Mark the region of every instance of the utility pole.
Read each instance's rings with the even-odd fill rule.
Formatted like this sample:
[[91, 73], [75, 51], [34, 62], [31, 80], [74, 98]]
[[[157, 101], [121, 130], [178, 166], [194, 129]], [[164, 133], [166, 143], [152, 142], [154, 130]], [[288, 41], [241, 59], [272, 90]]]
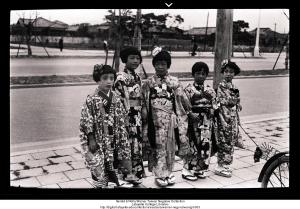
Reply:
[[120, 57], [121, 41], [121, 9], [119, 9], [119, 14], [118, 21], [117, 32], [118, 30], [117, 35], [118, 33], [117, 38], [117, 40], [115, 54], [115, 69], [118, 73], [119, 69], [120, 61], [119, 57]]
[[289, 68], [289, 35], [287, 35], [286, 51], [285, 66], [286, 70], [290, 69]]
[[260, 22], [261, 10], [259, 10], [258, 24], [256, 34], [256, 41], [254, 50], [253, 55], [255, 57], [259, 57], [259, 43], [260, 27]]
[[208, 11], [207, 20], [205, 34], [204, 47], [203, 51], [205, 52], [206, 49], [207, 37], [208, 23], [209, 16], [209, 12]]
[[140, 51], [141, 51], [141, 37], [142, 39], [141, 34], [141, 9], [137, 9], [136, 20], [135, 26], [134, 35], [133, 45]]
[[273, 53], [275, 51], [276, 39], [276, 23], [274, 23], [275, 26], [274, 31], [274, 35], [273, 48]]
[[231, 9], [231, 12], [229, 14], [229, 19], [232, 21], [228, 21], [229, 33], [230, 34], [229, 41], [229, 50], [228, 48], [229, 54], [232, 58], [234, 54], [233, 55], [234, 50], [233, 45], [233, 9]]
[[217, 87], [221, 80], [221, 62], [225, 59], [230, 59], [231, 57], [232, 43], [232, 37], [233, 15], [233, 9], [218, 9], [217, 12], [216, 32], [215, 45], [215, 49], [214, 68], [214, 72], [213, 85], [214, 89], [217, 89]]

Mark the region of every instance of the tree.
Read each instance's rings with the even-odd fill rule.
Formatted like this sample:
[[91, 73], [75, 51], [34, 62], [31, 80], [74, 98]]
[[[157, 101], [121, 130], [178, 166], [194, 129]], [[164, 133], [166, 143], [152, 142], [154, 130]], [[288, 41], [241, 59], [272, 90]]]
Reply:
[[251, 41], [251, 36], [246, 30], [248, 27], [249, 29], [249, 23], [248, 23], [243, 20], [236, 20], [238, 21], [233, 21], [233, 40], [234, 44], [249, 44]]
[[176, 15], [174, 16], [169, 18], [169, 22], [171, 22], [169, 26], [170, 27], [176, 27], [178, 28], [180, 24], [184, 22], [184, 19], [180, 16], [182, 15]]
[[249, 28], [249, 23], [248, 23], [243, 20], [236, 20], [238, 21], [233, 21], [233, 31], [234, 35], [236, 33], [240, 33], [242, 30], [243, 29]]
[[89, 36], [88, 32], [90, 24], [88, 23], [81, 23], [80, 25], [79, 23], [78, 34], [81, 36]]

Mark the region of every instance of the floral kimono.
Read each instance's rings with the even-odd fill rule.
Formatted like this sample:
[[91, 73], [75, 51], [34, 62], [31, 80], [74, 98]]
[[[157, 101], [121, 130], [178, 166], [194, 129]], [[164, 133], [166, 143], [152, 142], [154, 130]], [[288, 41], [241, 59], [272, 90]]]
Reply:
[[208, 85], [199, 85], [194, 83], [192, 84], [188, 84], [184, 90], [192, 106], [192, 112], [198, 114], [199, 121], [189, 120], [188, 134], [191, 151], [184, 159], [184, 168], [191, 170], [198, 171], [207, 170], [209, 166], [212, 144], [213, 119], [212, 110], [217, 109], [216, 98], [216, 94], [213, 88]]
[[234, 86], [232, 82], [228, 82], [224, 80], [219, 84], [217, 91], [217, 99], [220, 106], [219, 109], [219, 113], [217, 116], [217, 129], [216, 136], [217, 134], [218, 154], [218, 165], [231, 165], [233, 158], [234, 146], [237, 142], [239, 137], [241, 137], [238, 126], [239, 122], [239, 116], [238, 114], [240, 102], [238, 89]]
[[122, 97], [122, 101], [126, 107], [127, 113], [127, 125], [129, 137], [129, 141], [131, 145], [132, 167], [132, 172], [136, 177], [140, 178], [144, 178], [144, 173], [142, 153], [142, 133], [141, 104], [141, 80], [137, 73], [134, 72], [125, 68], [124, 72], [119, 72], [116, 79], [115, 84], [115, 88], [117, 93]]
[[184, 156], [188, 151], [187, 125], [187, 117], [185, 109], [187, 107], [188, 101], [181, 85], [179, 82], [178, 78], [171, 76], [167, 74], [167, 75], [161, 78], [156, 75], [154, 75], [144, 82], [142, 89], [143, 98], [143, 113], [147, 113], [143, 117], [144, 121], [148, 121], [143, 125], [143, 135], [145, 147], [147, 147], [148, 161], [148, 168], [151, 173], [152, 171], [157, 178], [166, 178], [171, 174], [174, 166], [175, 156], [175, 152], [178, 151], [178, 156]]
[[[113, 91], [109, 91], [108, 95], [105, 94], [97, 88], [93, 94], [87, 96], [86, 102], [84, 104], [81, 111], [80, 126], [80, 139], [83, 157], [85, 158], [85, 164], [90, 170], [93, 178], [98, 184], [99, 187], [103, 187], [107, 186], [108, 181], [117, 183], [117, 181], [115, 169], [124, 169], [119, 162], [130, 161], [131, 157], [130, 146], [127, 139], [127, 135], [124, 118], [126, 113], [119, 97]], [[95, 153], [90, 152], [88, 146], [88, 134], [92, 133], [98, 146], [98, 148]]]

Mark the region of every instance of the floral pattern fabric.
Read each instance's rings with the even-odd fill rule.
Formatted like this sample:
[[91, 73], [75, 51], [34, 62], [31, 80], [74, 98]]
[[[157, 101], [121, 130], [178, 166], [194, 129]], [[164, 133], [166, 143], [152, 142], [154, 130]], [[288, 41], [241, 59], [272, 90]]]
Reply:
[[239, 117], [238, 113], [240, 105], [240, 99], [238, 90], [232, 82], [228, 82], [224, 80], [219, 84], [217, 91], [217, 100], [220, 105], [219, 109], [219, 113], [217, 116], [216, 130], [218, 150], [218, 165], [229, 165], [232, 163], [233, 159], [234, 146], [237, 142], [238, 138], [241, 137], [240, 135], [238, 126], [239, 122]]
[[135, 176], [139, 178], [143, 178], [145, 174], [144, 173], [142, 151], [142, 127], [141, 108], [142, 110], [141, 101], [141, 80], [137, 73], [133, 71], [125, 69], [124, 72], [117, 73], [117, 76], [114, 87], [115, 87], [117, 93], [121, 96], [123, 104], [125, 105], [127, 112], [126, 122], [129, 136], [128, 139], [130, 143], [131, 149], [131, 155], [132, 171]]
[[[143, 118], [145, 122], [143, 128], [143, 135], [145, 150], [148, 156], [148, 167], [149, 171], [154, 173], [157, 178], [165, 178], [169, 176], [173, 170], [175, 157], [175, 152], [178, 151], [178, 155], [182, 156], [187, 153], [189, 148], [187, 134], [187, 117], [185, 109], [187, 108], [188, 100], [178, 79], [178, 78], [171, 76], [167, 74], [165, 77], [161, 78], [155, 75], [145, 81], [142, 88], [143, 102], [143, 113], [144, 113]], [[155, 146], [151, 145], [151, 139], [149, 139], [149, 131], [155, 131], [154, 142]], [[147, 128], [153, 123], [153, 130]]]
[[[127, 133], [124, 120], [126, 112], [122, 103], [118, 95], [111, 91], [110, 94], [110, 102], [105, 98], [101, 94], [98, 87], [92, 95], [88, 95], [81, 111], [80, 126], [80, 138], [82, 155], [85, 159], [85, 163], [88, 169], [90, 169], [92, 176], [96, 181], [101, 182], [105, 186], [110, 179], [109, 172], [111, 172], [107, 164], [115, 166], [110, 169], [123, 169], [121, 162], [129, 161], [131, 158], [130, 145], [127, 139]], [[98, 146], [98, 148], [95, 153], [90, 152], [88, 146], [88, 135], [92, 133]]]
[[213, 129], [213, 118], [212, 111], [217, 108], [216, 94], [213, 88], [208, 85], [199, 85], [194, 83], [192, 84], [188, 84], [184, 90], [192, 106], [192, 112], [198, 115], [198, 118], [195, 120], [189, 119], [189, 132], [188, 134], [191, 151], [188, 155], [184, 157], [184, 168], [191, 170], [198, 171], [207, 170], [209, 166], [211, 152], [212, 146], [212, 142], [211, 138]]

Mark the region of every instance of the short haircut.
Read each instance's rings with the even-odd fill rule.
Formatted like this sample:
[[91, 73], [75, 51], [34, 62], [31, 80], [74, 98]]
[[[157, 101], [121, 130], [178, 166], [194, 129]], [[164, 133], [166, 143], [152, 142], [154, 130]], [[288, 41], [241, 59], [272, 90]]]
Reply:
[[206, 74], [207, 76], [209, 72], [209, 68], [207, 64], [203, 62], [197, 62], [193, 65], [192, 70], [192, 76], [193, 74], [193, 77], [196, 72], [200, 72], [201, 70], [205, 70], [204, 71]]
[[152, 62], [153, 66], [155, 66], [155, 63], [158, 61], [166, 61], [167, 63], [167, 67], [170, 68], [171, 62], [171, 57], [169, 53], [167, 51], [163, 50], [161, 51], [153, 57]]
[[129, 46], [131, 47], [127, 47], [121, 50], [120, 54], [121, 60], [123, 63], [127, 63], [128, 57], [130, 55], [138, 55], [140, 59], [140, 63], [142, 63], [142, 57], [140, 51], [135, 47]]
[[105, 74], [113, 74], [115, 79], [116, 79], [116, 72], [111, 66], [107, 65], [100, 65], [96, 64], [94, 67], [93, 74], [93, 80], [96, 82], [100, 81], [101, 76]]

